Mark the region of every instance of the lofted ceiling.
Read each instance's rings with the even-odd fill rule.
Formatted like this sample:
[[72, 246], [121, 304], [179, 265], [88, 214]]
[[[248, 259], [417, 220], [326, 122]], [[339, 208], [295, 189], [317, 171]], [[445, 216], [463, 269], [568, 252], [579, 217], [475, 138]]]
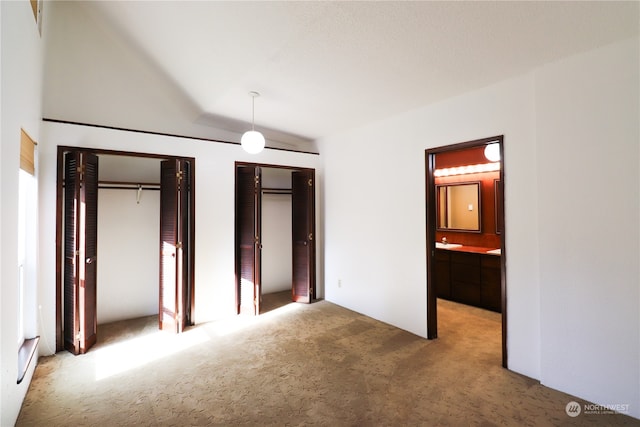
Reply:
[[163, 74], [190, 106], [189, 119], [197, 125], [242, 133], [251, 121], [251, 91], [261, 92], [255, 103], [256, 127], [270, 132], [271, 139], [309, 141], [474, 90], [529, 71], [546, 63], [638, 34], [638, 2], [407, 2], [359, 2], [129, 1], [91, 1], [82, 3], [82, 8], [147, 64]]

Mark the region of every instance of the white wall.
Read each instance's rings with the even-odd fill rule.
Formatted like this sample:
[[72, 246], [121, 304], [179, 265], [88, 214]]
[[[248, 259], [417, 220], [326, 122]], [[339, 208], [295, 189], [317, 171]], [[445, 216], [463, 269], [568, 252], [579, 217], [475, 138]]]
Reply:
[[[426, 337], [425, 170], [425, 149], [505, 133], [505, 159], [507, 171], [505, 204], [510, 212], [520, 214], [509, 220], [510, 231], [505, 249], [514, 260], [509, 269], [519, 279], [510, 290], [510, 304], [518, 304], [529, 319], [538, 317], [537, 308], [527, 308], [528, 301], [537, 299], [535, 226], [535, 185], [529, 178], [534, 172], [530, 159], [536, 155], [532, 143], [532, 77], [526, 76], [429, 107], [417, 110], [322, 141], [321, 150], [325, 166], [325, 236], [325, 282], [327, 299]], [[522, 324], [516, 319], [513, 326], [528, 337], [538, 336], [537, 328]], [[533, 359], [520, 368], [531, 376], [538, 373]], [[527, 246], [511, 244], [511, 236], [529, 241]], [[362, 176], [354, 176], [354, 162], [362, 166]], [[519, 198], [516, 189], [524, 190], [533, 196]], [[517, 200], [522, 204], [508, 205], [508, 200]], [[512, 341], [531, 339], [516, 335]]]
[[[257, 155], [246, 154], [239, 145], [220, 144], [208, 142], [73, 125], [43, 122], [40, 149], [40, 193], [41, 197], [40, 242], [51, 242], [40, 246], [40, 297], [44, 322], [51, 328], [40, 332], [54, 343], [55, 307], [55, 213], [56, 151], [58, 145], [85, 147], [195, 157], [195, 191], [196, 197], [195, 220], [196, 233], [195, 242], [195, 322], [199, 323], [235, 314], [234, 239], [234, 177], [236, 161], [252, 162], [301, 167], [315, 168], [320, 179], [322, 175], [319, 156], [307, 154], [269, 150]], [[322, 276], [319, 272], [318, 277], [322, 297]], [[322, 271], [323, 267], [318, 257], [318, 271]], [[322, 189], [317, 187], [317, 200]], [[317, 207], [320, 221], [322, 212]], [[319, 238], [323, 231], [318, 227]]]
[[[20, 385], [16, 385], [17, 373], [18, 335], [17, 327], [18, 311], [18, 182], [20, 139], [20, 127], [24, 128], [34, 140], [40, 141], [42, 58], [42, 44], [29, 2], [11, 2], [1, 1], [0, 6], [0, 43], [1, 113], [0, 134], [0, 187], [1, 213], [0, 232], [2, 252], [0, 262], [0, 425], [5, 426], [13, 425], [19, 412], [22, 401], [30, 383], [35, 363], [31, 364], [24, 380]], [[37, 323], [37, 303], [33, 300], [27, 308], [27, 323], [33, 325]]]
[[292, 286], [292, 207], [290, 194], [263, 194], [262, 199], [262, 293], [265, 294], [287, 290], [291, 290]]
[[[159, 287], [159, 261], [158, 248], [159, 242], [160, 192], [153, 190], [143, 190], [138, 204], [136, 190], [108, 189], [100, 189], [98, 195], [98, 252], [97, 275], [97, 320], [99, 324], [156, 314], [158, 313]], [[158, 172], [161, 162], [157, 161]]]
[[[640, 418], [639, 296], [638, 199], [639, 168], [638, 139], [638, 38], [549, 65], [531, 74], [328, 138], [319, 143], [325, 170], [325, 292], [328, 300], [426, 337], [426, 297], [424, 149], [500, 134], [504, 134], [506, 255], [507, 265], [508, 367], [562, 390], [601, 403], [630, 403], [630, 414]], [[363, 165], [360, 178], [353, 173], [355, 164]]]
[[632, 404], [633, 415], [640, 418], [640, 276], [639, 271], [640, 243], [639, 128], [639, 43], [634, 39], [551, 64], [536, 72], [536, 103], [538, 159], [539, 216], [541, 310], [541, 383], [600, 403]]

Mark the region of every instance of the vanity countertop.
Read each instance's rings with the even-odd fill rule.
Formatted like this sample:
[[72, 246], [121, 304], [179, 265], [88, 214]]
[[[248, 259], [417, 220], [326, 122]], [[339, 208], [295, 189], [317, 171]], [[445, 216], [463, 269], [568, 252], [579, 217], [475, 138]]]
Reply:
[[496, 256], [500, 256], [500, 253], [492, 253], [487, 251], [492, 251], [497, 248], [492, 248], [472, 246], [467, 246], [463, 245], [461, 246], [453, 245], [449, 248], [441, 246], [437, 249], [442, 249], [452, 251], [464, 252], [484, 254]]

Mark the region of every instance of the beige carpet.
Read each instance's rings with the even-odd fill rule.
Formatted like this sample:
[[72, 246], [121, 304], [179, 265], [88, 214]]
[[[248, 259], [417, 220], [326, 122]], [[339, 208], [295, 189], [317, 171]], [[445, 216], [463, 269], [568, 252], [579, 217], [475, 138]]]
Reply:
[[21, 426], [84, 426], [163, 425], [282, 426], [312, 425], [335, 426], [397, 426], [492, 425], [513, 426], [578, 425], [582, 426], [640, 425], [640, 421], [623, 415], [589, 414], [571, 418], [564, 410], [571, 400], [583, 401], [540, 385], [535, 381], [500, 368], [500, 318], [498, 314], [439, 300], [439, 339], [429, 341], [324, 301], [309, 305], [289, 304], [280, 308], [265, 297], [263, 314], [257, 318], [238, 318], [198, 325], [178, 336], [157, 331], [155, 317], [105, 325], [99, 328], [99, 342], [87, 355], [75, 357], [65, 352], [40, 360], [17, 423]]

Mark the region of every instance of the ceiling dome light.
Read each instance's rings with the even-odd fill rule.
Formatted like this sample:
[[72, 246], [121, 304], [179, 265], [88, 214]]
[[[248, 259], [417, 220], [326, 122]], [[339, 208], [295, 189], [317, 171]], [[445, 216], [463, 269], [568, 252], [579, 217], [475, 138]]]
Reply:
[[241, 139], [241, 144], [243, 148], [247, 153], [251, 154], [255, 154], [259, 153], [264, 149], [265, 145], [265, 138], [260, 132], [253, 130], [244, 133]]
[[488, 161], [495, 162], [500, 161], [501, 158], [500, 153], [500, 148], [499, 143], [492, 143], [485, 146], [484, 153], [484, 154]]
[[244, 133], [241, 139], [241, 144], [243, 148], [247, 153], [251, 154], [255, 154], [259, 153], [264, 149], [265, 145], [265, 139], [263, 135], [259, 132], [254, 130], [255, 102], [255, 98], [261, 95], [258, 92], [252, 91], [248, 93], [252, 98], [252, 130], [248, 131]]

